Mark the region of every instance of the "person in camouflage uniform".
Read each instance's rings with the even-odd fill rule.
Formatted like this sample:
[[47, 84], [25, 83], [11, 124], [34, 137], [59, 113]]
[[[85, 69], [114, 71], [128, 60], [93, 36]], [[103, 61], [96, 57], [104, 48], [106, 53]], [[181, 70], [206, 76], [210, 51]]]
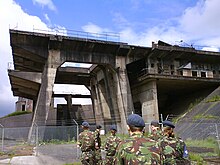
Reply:
[[118, 145], [121, 141], [121, 139], [120, 138], [116, 136], [117, 129], [115, 125], [112, 125], [110, 129], [110, 131], [111, 135], [106, 139], [105, 146], [106, 155], [105, 160], [105, 165], [112, 165], [114, 163], [115, 157], [116, 149]]
[[143, 130], [145, 126], [145, 123], [141, 116], [140, 116], [136, 114], [131, 114], [130, 116], [129, 114], [127, 121], [128, 129], [130, 136], [129, 138], [121, 142], [118, 147], [116, 153], [115, 164], [118, 165], [143, 165], [147, 164], [154, 165], [161, 165], [163, 160], [162, 156], [161, 156], [159, 148], [156, 145], [156, 141], [153, 140], [149, 138], [144, 138], [143, 135]]
[[102, 164], [101, 148], [101, 142], [100, 131], [102, 127], [101, 125], [97, 125], [96, 128], [95, 133], [94, 131], [95, 139], [95, 164], [100, 165]]
[[173, 130], [175, 127], [172, 122], [168, 121], [164, 121], [163, 124], [164, 129], [163, 131], [164, 137], [158, 143], [159, 147], [161, 148], [162, 154], [163, 154], [165, 158], [164, 161], [164, 165], [189, 165], [190, 163], [190, 162], [187, 157], [186, 159], [184, 156], [184, 152], [186, 154], [188, 154], [185, 143], [179, 138], [175, 137]]
[[162, 138], [163, 138], [162, 132], [160, 126], [159, 121], [155, 120], [151, 121], [150, 127], [151, 131], [151, 132], [149, 136], [149, 138], [153, 139], [153, 140], [157, 141]]
[[78, 145], [81, 149], [82, 153], [81, 154], [80, 160], [82, 164], [83, 165], [94, 165], [95, 143], [95, 139], [94, 134], [93, 132], [89, 130], [89, 126], [90, 127], [88, 122], [83, 122], [82, 125], [83, 132], [80, 133], [78, 139]]

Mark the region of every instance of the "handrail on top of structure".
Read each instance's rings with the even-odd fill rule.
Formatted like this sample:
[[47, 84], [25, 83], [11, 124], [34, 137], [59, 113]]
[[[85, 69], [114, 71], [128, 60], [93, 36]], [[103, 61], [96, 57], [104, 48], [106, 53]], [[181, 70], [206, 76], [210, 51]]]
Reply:
[[82, 31], [72, 30], [61, 28], [53, 28], [45, 30], [41, 29], [33, 28], [33, 32], [39, 32], [51, 34], [57, 35], [61, 35], [66, 36], [79, 38], [92, 39], [108, 41], [115, 42], [120, 42], [120, 35], [119, 33], [109, 32], [98, 33], [92, 32], [86, 32]]

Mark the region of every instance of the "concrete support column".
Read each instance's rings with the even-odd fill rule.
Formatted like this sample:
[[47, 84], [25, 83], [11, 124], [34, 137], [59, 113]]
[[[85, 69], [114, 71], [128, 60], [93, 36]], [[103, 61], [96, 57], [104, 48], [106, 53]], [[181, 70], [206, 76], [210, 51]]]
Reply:
[[105, 103], [103, 101], [103, 92], [102, 94], [100, 87], [101, 89], [101, 86], [98, 81], [96, 81], [95, 88], [95, 92], [97, 97], [96, 98], [94, 101], [95, 119], [97, 124], [104, 125], [103, 110], [103, 105], [101, 104]]
[[120, 123], [118, 122], [117, 124], [118, 128], [121, 133], [127, 133], [127, 123], [126, 123], [128, 115], [130, 115], [133, 111], [133, 103], [130, 89], [130, 85], [128, 79], [126, 71], [126, 57], [121, 57], [121, 56], [117, 58], [116, 57], [116, 61], [117, 71], [115, 75], [116, 88], [117, 94], [116, 93], [117, 97], [118, 107], [119, 111]]
[[146, 83], [143, 87], [142, 85], [141, 88], [139, 91], [143, 92], [139, 94], [139, 98], [142, 105], [142, 116], [145, 122], [151, 122], [153, 120], [158, 120], [159, 118], [158, 106], [157, 95], [157, 91], [156, 80]]
[[[66, 112], [64, 112], [65, 115], [66, 125], [70, 124], [71, 120], [71, 118], [72, 116], [75, 120], [76, 118], [76, 113], [74, 113], [76, 112], [72, 113], [72, 97], [71, 95], [67, 95], [65, 98], [65, 99], [67, 102], [67, 108]], [[70, 114], [71, 112], [72, 114], [72, 115], [71, 117]]]
[[40, 90], [38, 96], [37, 102], [35, 107], [33, 119], [32, 126], [29, 133], [29, 140], [32, 134], [32, 129], [35, 122], [38, 126], [41, 125], [43, 126], [47, 124], [46, 123], [48, 116], [50, 108], [52, 98], [53, 88], [55, 80], [56, 73], [57, 69], [61, 64], [62, 63], [60, 59], [60, 51], [58, 50], [49, 50], [48, 58], [42, 74], [41, 81], [41, 85]]

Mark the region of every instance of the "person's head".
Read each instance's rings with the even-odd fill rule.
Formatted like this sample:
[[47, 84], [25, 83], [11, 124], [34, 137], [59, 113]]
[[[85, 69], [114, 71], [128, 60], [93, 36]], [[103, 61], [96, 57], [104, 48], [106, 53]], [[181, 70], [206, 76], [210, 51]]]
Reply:
[[163, 122], [163, 134], [166, 136], [170, 137], [174, 137], [174, 132], [173, 131], [175, 127], [175, 125], [170, 121], [166, 120], [164, 121]]
[[144, 127], [145, 127], [145, 123], [142, 117], [137, 114], [132, 114], [130, 115], [129, 115], [127, 120], [128, 130], [130, 132], [142, 132]]
[[82, 126], [83, 129], [89, 129], [90, 126], [88, 122], [84, 121], [81, 126]]
[[117, 131], [117, 129], [115, 125], [113, 125], [110, 127], [110, 131], [112, 135], [115, 135]]
[[159, 121], [155, 120], [151, 121], [150, 127], [152, 132], [154, 132], [160, 129]]

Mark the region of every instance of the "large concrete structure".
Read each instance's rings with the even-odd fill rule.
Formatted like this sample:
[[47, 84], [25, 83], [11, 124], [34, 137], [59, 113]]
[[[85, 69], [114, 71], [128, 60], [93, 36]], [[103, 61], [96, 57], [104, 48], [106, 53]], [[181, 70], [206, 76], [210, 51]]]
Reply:
[[[210, 52], [177, 46], [173, 46], [160, 41], [157, 43], [152, 43], [152, 47], [142, 47], [119, 42], [114, 42], [84, 38], [37, 33], [13, 30], [10, 30], [10, 38], [15, 70], [9, 70], [9, 77], [11, 82], [13, 94], [17, 96], [25, 97], [34, 101], [34, 110], [33, 123], [45, 125], [47, 121], [49, 112], [53, 106], [53, 88], [54, 84], [78, 84], [85, 85], [90, 91], [96, 123], [101, 125], [116, 124], [120, 132], [126, 132], [126, 119], [129, 114], [133, 113], [137, 113], [143, 116], [145, 122], [149, 122], [154, 119], [158, 119], [160, 114], [168, 115], [180, 113], [188, 104], [193, 99], [204, 96], [218, 87], [220, 83], [220, 52]], [[69, 62], [88, 63], [93, 64], [91, 68], [64, 68], [60, 66], [65, 62]], [[65, 96], [69, 107], [71, 107], [71, 96]]]

